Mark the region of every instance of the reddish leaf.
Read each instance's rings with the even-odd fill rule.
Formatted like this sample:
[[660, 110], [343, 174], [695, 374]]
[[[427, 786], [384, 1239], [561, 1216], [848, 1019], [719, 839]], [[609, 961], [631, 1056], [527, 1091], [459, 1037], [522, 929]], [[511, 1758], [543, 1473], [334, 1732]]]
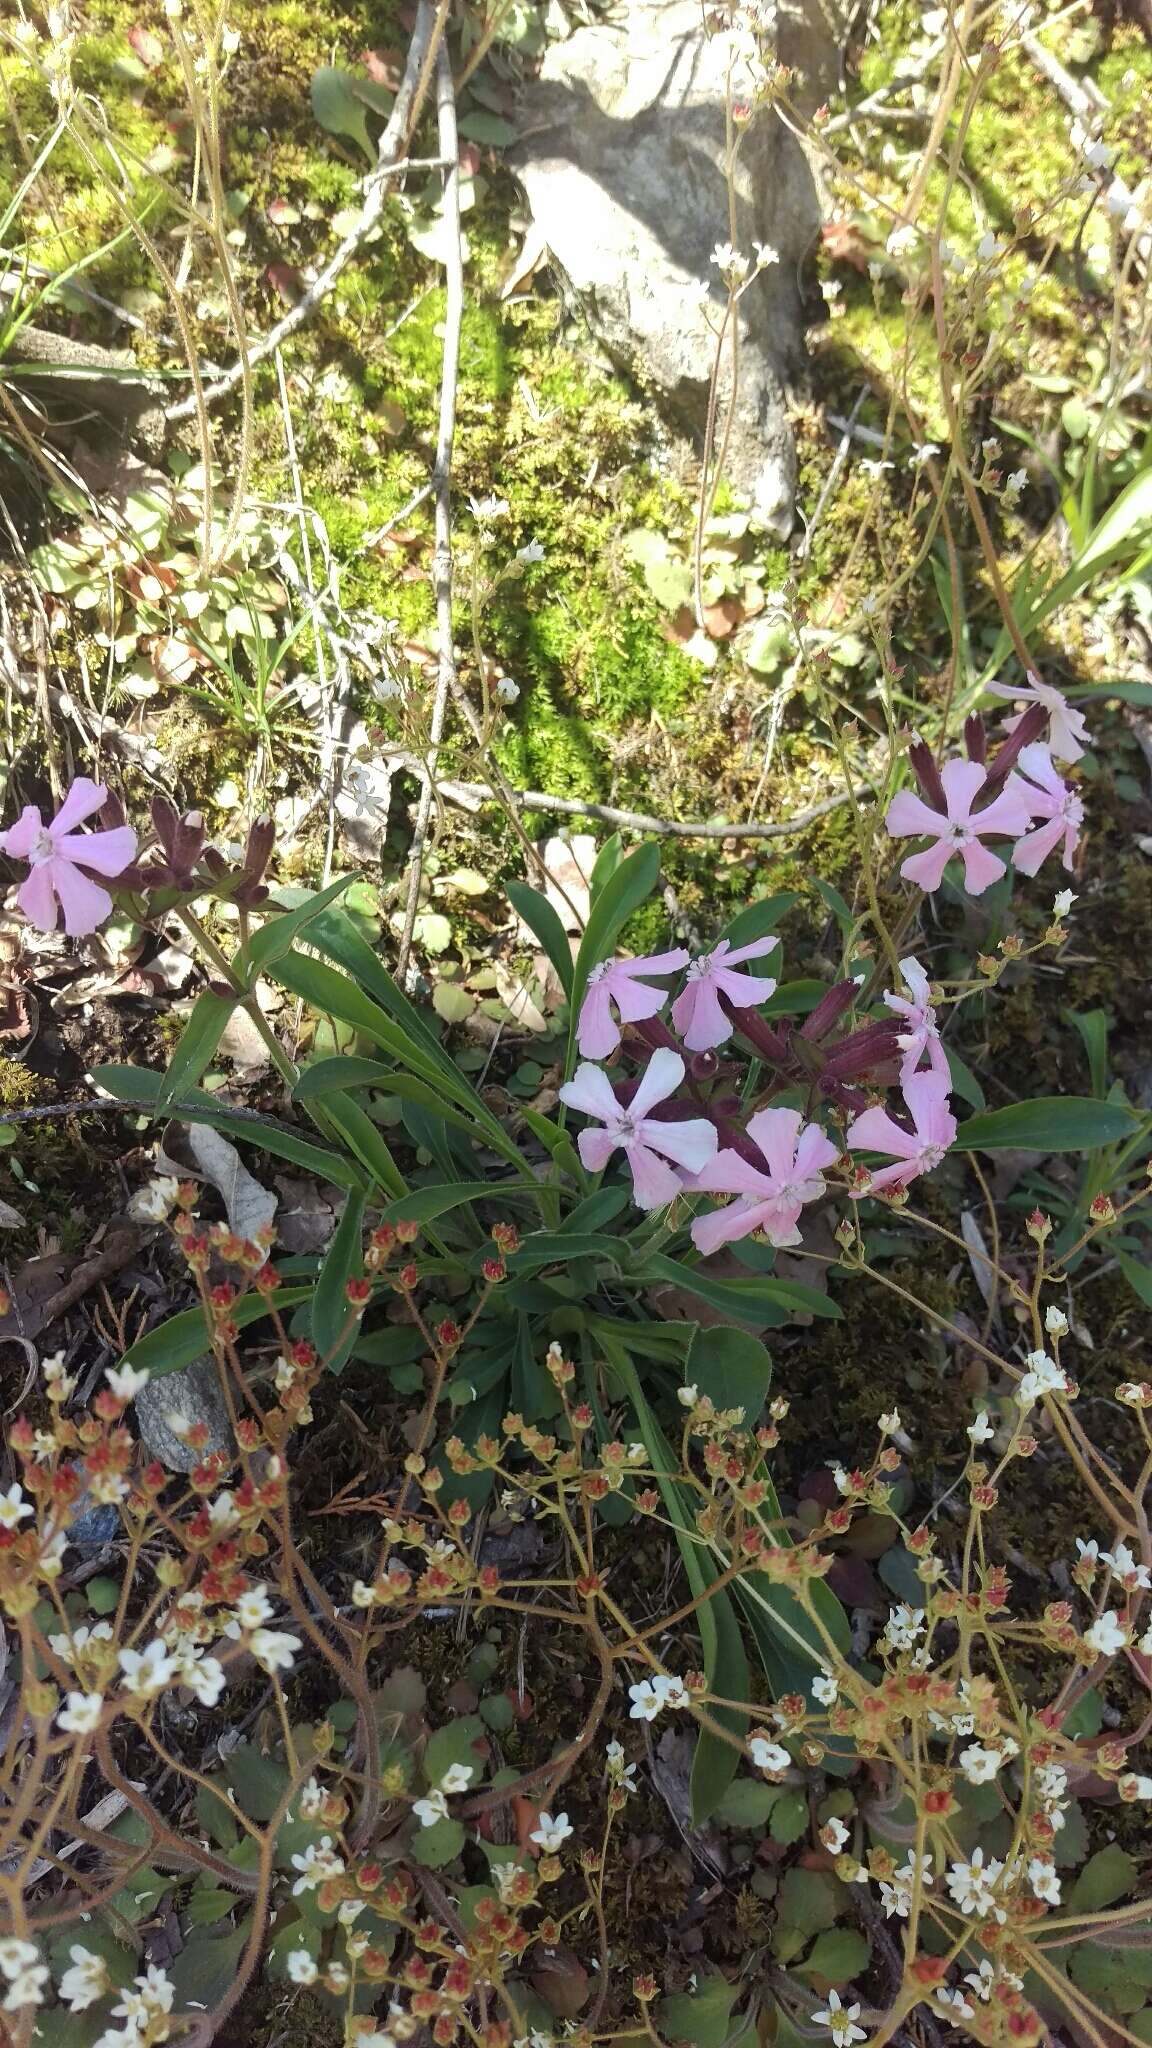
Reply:
[[265, 275], [282, 301], [289, 306], [295, 306], [303, 296], [306, 288], [300, 270], [292, 265], [281, 263], [273, 263], [267, 267]]
[[399, 52], [388, 47], [383, 49], [362, 51], [361, 59], [372, 82], [394, 92], [398, 89], [402, 77], [403, 65]]
[[722, 640], [730, 636], [744, 618], [744, 610], [739, 598], [727, 597], [714, 604], [704, 607], [702, 613], [704, 628], [713, 640]]
[[127, 30], [127, 40], [138, 59], [148, 71], [155, 70], [163, 62], [165, 54], [165, 46], [159, 35], [154, 31], [141, 26], [133, 26]]

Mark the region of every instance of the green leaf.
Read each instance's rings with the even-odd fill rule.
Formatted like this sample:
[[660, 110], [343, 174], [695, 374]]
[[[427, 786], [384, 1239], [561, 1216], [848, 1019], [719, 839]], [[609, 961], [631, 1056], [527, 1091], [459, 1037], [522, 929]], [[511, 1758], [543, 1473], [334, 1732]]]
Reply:
[[301, 1103], [319, 1099], [334, 1092], [342, 1092], [371, 1087], [387, 1093], [393, 1080], [393, 1069], [380, 1061], [351, 1054], [340, 1054], [333, 1057], [320, 1059], [303, 1069], [292, 1090], [293, 1100]]
[[842, 1310], [829, 1297], [799, 1283], [779, 1279], [774, 1276], [752, 1276], [739, 1280], [716, 1280], [700, 1266], [690, 1266], [660, 1253], [647, 1259], [643, 1277], [661, 1279], [689, 1292], [736, 1320], [763, 1321], [765, 1312], [777, 1307], [792, 1313], [799, 1311], [827, 1319], [842, 1319]]
[[1088, 1061], [1093, 1095], [1101, 1101], [1108, 1093], [1107, 1069], [1108, 1037], [1110, 1021], [1108, 1013], [1100, 1008], [1081, 1013], [1065, 1007], [1060, 1013], [1063, 1020], [1073, 1026], [1080, 1036]]
[[87, 1581], [84, 1590], [88, 1604], [92, 1611], [98, 1615], [106, 1615], [114, 1613], [119, 1603], [121, 1589], [120, 1582], [107, 1576], [99, 1576]]
[[345, 1291], [348, 1280], [363, 1272], [362, 1239], [365, 1198], [361, 1192], [352, 1192], [348, 1196], [336, 1230], [325, 1254], [313, 1298], [311, 1324], [312, 1340], [321, 1359], [326, 1361], [329, 1370], [339, 1373], [346, 1363], [359, 1325], [347, 1302]]
[[583, 1234], [562, 1231], [533, 1233], [523, 1239], [519, 1250], [508, 1258], [509, 1271], [517, 1275], [536, 1270], [553, 1263], [567, 1264], [578, 1258], [591, 1257], [610, 1261], [618, 1267], [622, 1248], [619, 1240], [600, 1234]]
[[533, 1184], [515, 1181], [492, 1180], [467, 1182], [418, 1189], [388, 1204], [382, 1214], [382, 1221], [394, 1224], [401, 1221], [429, 1223], [457, 1208], [483, 1200], [502, 1201], [507, 1193], [535, 1192]]
[[1098, 1912], [1127, 1895], [1134, 1887], [1139, 1873], [1138, 1866], [1132, 1856], [1114, 1842], [1097, 1851], [1084, 1867], [1068, 1895], [1067, 1905], [1075, 1913]]
[[669, 1996], [661, 2000], [656, 2010], [660, 2030], [673, 2039], [688, 2042], [695, 2048], [722, 2048], [731, 2031], [731, 2015], [738, 1987], [719, 1975], [704, 1977], [693, 1991]]
[[221, 2001], [233, 1984], [251, 1931], [250, 1917], [247, 1913], [239, 1926], [198, 1930], [190, 1935], [183, 1947], [167, 1964], [168, 1973], [175, 1987], [179, 2005], [195, 2005], [201, 2010], [210, 2010]]
[[831, 1929], [819, 1935], [800, 1968], [801, 1972], [838, 1987], [862, 1973], [869, 1961], [869, 1945], [857, 1929], [844, 1927]]
[[300, 905], [290, 910], [269, 915], [259, 930], [251, 936], [236, 958], [234, 966], [247, 988], [252, 988], [261, 974], [292, 947], [298, 937], [349, 887], [354, 877], [345, 876], [311, 895]]
[[809, 1810], [806, 1796], [798, 1791], [788, 1790], [774, 1805], [769, 1818], [769, 1834], [773, 1840], [785, 1846], [789, 1846], [800, 1840], [809, 1828]]
[[326, 1116], [345, 1139], [350, 1151], [361, 1163], [376, 1184], [395, 1199], [407, 1192], [407, 1185], [377, 1124], [350, 1096], [335, 1093], [326, 1098]]
[[[173, 1105], [188, 1121], [201, 1122], [289, 1161], [346, 1189], [361, 1184], [362, 1178], [358, 1168], [336, 1151], [321, 1146], [278, 1126], [231, 1109], [209, 1094], [192, 1088]], [[166, 1076], [153, 1070], [128, 1065], [106, 1064], [93, 1069], [91, 1079], [96, 1086], [130, 1106], [156, 1115]]]
[[[565, 1070], [571, 1072], [579, 1012], [592, 969], [608, 957], [623, 926], [656, 887], [660, 871], [660, 848], [654, 841], [642, 844], [626, 857], [606, 880], [593, 901], [587, 925], [577, 955], [570, 994], [572, 1013]], [[593, 880], [598, 870], [606, 848], [598, 859]]]
[[454, 1818], [448, 1817], [421, 1828], [412, 1838], [411, 1856], [414, 1862], [430, 1869], [440, 1869], [458, 1856], [467, 1839], [465, 1828]]
[[735, 1828], [758, 1829], [766, 1821], [776, 1800], [781, 1796], [782, 1788], [764, 1781], [737, 1777], [728, 1787], [714, 1806], [710, 1817], [714, 1822]]
[[761, 1341], [751, 1334], [728, 1328], [698, 1327], [692, 1339], [685, 1370], [687, 1382], [698, 1385], [720, 1409], [742, 1408], [746, 1425], [751, 1428], [757, 1424], [766, 1399], [772, 1373], [771, 1358]]
[[815, 1934], [832, 1927], [847, 1908], [848, 1896], [843, 1883], [830, 1871], [808, 1869], [796, 1864], [785, 1873], [780, 1890], [778, 1904], [778, 1922], [799, 1931], [806, 1940]]
[[239, 998], [226, 998], [206, 990], [197, 998], [163, 1075], [163, 1083], [156, 1105], [158, 1113], [165, 1113], [195, 1085], [210, 1064]]
[[[135, 1342], [122, 1356], [120, 1364], [140, 1369], [147, 1368], [154, 1379], [163, 1377], [191, 1363], [212, 1350], [209, 1329], [202, 1309], [196, 1308], [180, 1313], [157, 1326]], [[231, 1311], [232, 1320], [242, 1329], [269, 1315], [269, 1304], [262, 1295], [247, 1293], [238, 1300]], [[282, 1286], [275, 1297], [276, 1308], [284, 1312], [312, 1298], [313, 1283]]]
[[[725, 928], [722, 935], [733, 949], [774, 933], [777, 925], [788, 912], [803, 900], [799, 892], [784, 891], [762, 897], [749, 904], [735, 916]], [[779, 970], [780, 953], [778, 948], [761, 959], [745, 963], [744, 971], [754, 974], [770, 975]]]
[[1148, 1307], [1152, 1307], [1152, 1267], [1122, 1252], [1116, 1252], [1116, 1258], [1125, 1278], [1140, 1301]]
[[514, 125], [494, 113], [477, 109], [466, 113], [459, 124], [459, 133], [465, 138], [490, 147], [505, 148], [517, 139], [517, 131]]
[[1049, 1097], [1023, 1102], [971, 1117], [959, 1126], [955, 1144], [962, 1151], [1029, 1150], [1045, 1153], [1091, 1151], [1134, 1135], [1140, 1120], [1126, 1106], [1080, 1097]]
[[484, 1726], [478, 1715], [471, 1714], [446, 1724], [430, 1736], [423, 1752], [422, 1767], [429, 1788], [438, 1786], [448, 1770], [455, 1765], [469, 1766], [472, 1772], [471, 1784], [474, 1789], [482, 1774], [483, 1766], [474, 1745], [484, 1737]]
[[375, 151], [369, 137], [365, 107], [353, 90], [354, 80], [349, 73], [333, 66], [322, 66], [313, 75], [311, 86], [311, 99], [314, 116], [321, 127], [331, 134], [356, 141], [371, 163], [375, 161]]
[[574, 967], [571, 949], [560, 917], [545, 895], [521, 881], [511, 880], [506, 885], [506, 892], [517, 914], [535, 935], [556, 972], [566, 996], [571, 997], [573, 987]]

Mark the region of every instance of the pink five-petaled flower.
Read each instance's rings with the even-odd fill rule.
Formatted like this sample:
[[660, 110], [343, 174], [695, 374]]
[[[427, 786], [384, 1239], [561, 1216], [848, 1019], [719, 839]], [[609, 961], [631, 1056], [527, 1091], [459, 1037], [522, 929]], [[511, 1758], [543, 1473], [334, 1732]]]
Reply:
[[776, 980], [734, 972], [736, 963], [765, 956], [777, 946], [776, 938], [765, 937], [733, 950], [725, 939], [710, 952], [690, 960], [685, 987], [672, 1004], [672, 1019], [686, 1046], [693, 1051], [710, 1050], [729, 1040], [735, 1025], [718, 998], [722, 995], [736, 1008], [752, 1008], [768, 1000], [777, 986]]
[[1044, 820], [1019, 840], [1012, 853], [1013, 866], [1027, 875], [1034, 876], [1050, 852], [1063, 840], [1063, 866], [1070, 871], [1083, 817], [1082, 799], [1063, 779], [1053, 764], [1048, 748], [1039, 742], [1023, 747], [1019, 759], [1020, 770], [1027, 776], [1032, 814]]
[[685, 966], [690, 958], [685, 948], [676, 948], [665, 953], [638, 958], [602, 962], [592, 969], [579, 1017], [577, 1040], [581, 1054], [590, 1059], [606, 1059], [620, 1044], [621, 1034], [611, 1008], [614, 1002], [620, 1021], [630, 1023], [654, 1017], [664, 1007], [669, 991], [650, 987], [638, 977], [671, 973]]
[[137, 835], [128, 825], [82, 834], [73, 829], [101, 808], [107, 797], [107, 788], [81, 776], [73, 782], [56, 817], [46, 827], [38, 807], [26, 806], [17, 822], [0, 836], [0, 849], [9, 856], [30, 862], [30, 872], [17, 894], [17, 903], [31, 923], [47, 933], [57, 929], [57, 905], [63, 911], [65, 932], [73, 938], [88, 935], [107, 919], [113, 908], [111, 897], [86, 870], [111, 878], [121, 874], [135, 858]]
[[910, 1132], [898, 1123], [881, 1107], [870, 1108], [854, 1119], [848, 1129], [846, 1142], [850, 1149], [895, 1155], [895, 1163], [871, 1172], [867, 1184], [854, 1192], [868, 1194], [896, 1185], [905, 1186], [914, 1178], [937, 1167], [955, 1139], [957, 1126], [948, 1106], [949, 1083], [947, 1077], [929, 1070], [913, 1076], [903, 1083], [903, 1096], [915, 1128]]
[[[1084, 715], [1070, 704], [1059, 689], [1043, 682], [1035, 673], [1029, 671], [1026, 685], [991, 683], [987, 687], [990, 694], [1022, 702], [1026, 705], [1039, 704], [1049, 713], [1049, 742], [1053, 756], [1070, 764], [1082, 757], [1089, 736]], [[1007, 722], [1007, 730], [1013, 731], [1023, 716], [1023, 712]]]
[[826, 1191], [821, 1169], [835, 1163], [840, 1151], [815, 1122], [804, 1125], [800, 1111], [769, 1107], [750, 1118], [745, 1132], [765, 1160], [766, 1173], [753, 1166], [735, 1149], [725, 1148], [696, 1175], [695, 1186], [707, 1192], [737, 1194], [737, 1201], [693, 1221], [690, 1234], [697, 1249], [706, 1257], [723, 1245], [761, 1230], [776, 1247], [799, 1243], [798, 1220], [803, 1206], [819, 1198]]
[[579, 1066], [573, 1079], [559, 1090], [562, 1102], [599, 1120], [605, 1128], [582, 1130], [578, 1140], [579, 1155], [588, 1171], [601, 1172], [616, 1148], [623, 1148], [632, 1174], [636, 1204], [645, 1210], [661, 1207], [681, 1192], [684, 1184], [667, 1160], [696, 1175], [714, 1154], [718, 1143], [715, 1126], [706, 1119], [667, 1121], [650, 1119], [649, 1111], [672, 1094], [684, 1077], [685, 1065], [679, 1054], [666, 1047], [655, 1050], [627, 1108], [621, 1104], [602, 1069], [586, 1063]]
[[900, 866], [901, 875], [927, 891], [938, 889], [950, 856], [958, 854], [963, 858], [966, 888], [971, 896], [981, 894], [1005, 873], [1005, 863], [980, 843], [986, 834], [1017, 835], [1025, 831], [1032, 813], [1031, 792], [1018, 776], [1010, 774], [1003, 788], [981, 809], [973, 811], [975, 799], [986, 779], [985, 764], [963, 758], [948, 761], [939, 773], [947, 810], [933, 810], [923, 798], [907, 788], [897, 794], [889, 808], [885, 822], [890, 836], [926, 835], [937, 842], [922, 852], [907, 857]]
[[910, 955], [899, 963], [908, 993], [907, 997], [887, 992], [883, 999], [887, 1007], [905, 1020], [905, 1029], [898, 1034], [897, 1043], [903, 1055], [900, 1076], [901, 1084], [918, 1071], [923, 1054], [927, 1053], [930, 1071], [947, 1076], [949, 1072], [947, 1057], [942, 1044], [932, 1004], [928, 976], [918, 961]]

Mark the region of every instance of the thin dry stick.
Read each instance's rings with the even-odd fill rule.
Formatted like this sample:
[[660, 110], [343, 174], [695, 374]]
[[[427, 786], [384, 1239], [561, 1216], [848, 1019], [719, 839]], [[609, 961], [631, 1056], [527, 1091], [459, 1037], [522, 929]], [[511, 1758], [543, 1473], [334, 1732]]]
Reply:
[[[416, 164], [403, 153], [417, 120], [423, 95], [422, 84], [435, 33], [444, 24], [429, 0], [420, 0], [402, 81], [378, 147], [377, 164], [366, 181], [362, 206], [356, 221], [300, 301], [247, 354], [247, 372], [270, 356], [311, 317], [380, 220], [390, 179]], [[200, 406], [210, 406], [234, 391], [246, 375], [245, 361], [237, 361], [217, 380], [165, 410], [163, 417], [169, 425], [193, 416]]]
[[438, 675], [430, 723], [426, 778], [420, 796], [411, 851], [404, 922], [396, 971], [402, 984], [406, 974], [419, 902], [424, 853], [435, 794], [435, 776], [449, 700], [456, 679], [453, 621], [451, 468], [455, 429], [460, 346], [464, 303], [457, 130], [453, 79], [447, 54], [442, 44], [437, 59], [437, 104], [439, 149], [448, 164], [442, 209], [447, 241], [446, 292], [437, 449], [433, 478], [435, 501], [435, 548], [433, 566], [438, 635]]

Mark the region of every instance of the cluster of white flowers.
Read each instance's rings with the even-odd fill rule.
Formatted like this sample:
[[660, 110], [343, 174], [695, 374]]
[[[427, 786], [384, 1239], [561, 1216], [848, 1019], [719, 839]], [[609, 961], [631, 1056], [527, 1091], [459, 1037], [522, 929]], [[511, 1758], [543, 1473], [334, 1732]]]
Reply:
[[1067, 1393], [1069, 1383], [1063, 1371], [1047, 1353], [1037, 1350], [1027, 1354], [1024, 1361], [1025, 1371], [1015, 1391], [1016, 1402], [1025, 1413], [1044, 1395]]
[[881, 1899], [886, 1917], [909, 1918], [918, 1874], [921, 1887], [931, 1887], [934, 1880], [934, 1864], [931, 1854], [916, 1855], [913, 1851], [905, 1864], [894, 1871], [890, 1881], [880, 1880]]
[[448, 1797], [462, 1792], [467, 1789], [474, 1775], [474, 1767], [462, 1764], [453, 1764], [443, 1774], [436, 1785], [422, 1798], [413, 1802], [413, 1811], [422, 1828], [430, 1826], [448, 1817], [449, 1811], [447, 1803]]
[[970, 1784], [977, 1785], [991, 1782], [1006, 1763], [1019, 1753], [1019, 1746], [1012, 1737], [1002, 1737], [995, 1748], [976, 1743], [959, 1752], [958, 1762], [963, 1775]]
[[882, 1641], [886, 1646], [901, 1651], [914, 1650], [924, 1630], [926, 1617], [923, 1609], [913, 1609], [904, 1603], [891, 1610], [883, 1634]]
[[4, 2011], [15, 2011], [42, 2003], [49, 1976], [48, 1968], [40, 1960], [39, 1951], [35, 1945], [17, 1937], [0, 1938], [0, 1971], [8, 1987], [1, 2006]]
[[611, 1785], [626, 1793], [633, 1793], [637, 1790], [636, 1779], [636, 1763], [627, 1763], [623, 1746], [617, 1741], [613, 1740], [608, 1743], [605, 1754], [606, 1774]]
[[674, 1676], [658, 1675], [652, 1679], [645, 1679], [629, 1687], [629, 1697], [632, 1702], [630, 1718], [654, 1721], [665, 1708], [682, 1709], [690, 1706], [690, 1697], [682, 1681]]
[[172, 1177], [161, 1175], [155, 1177], [131, 1197], [128, 1206], [128, 1214], [136, 1220], [161, 1223], [166, 1220], [177, 1200], [180, 1184]]

